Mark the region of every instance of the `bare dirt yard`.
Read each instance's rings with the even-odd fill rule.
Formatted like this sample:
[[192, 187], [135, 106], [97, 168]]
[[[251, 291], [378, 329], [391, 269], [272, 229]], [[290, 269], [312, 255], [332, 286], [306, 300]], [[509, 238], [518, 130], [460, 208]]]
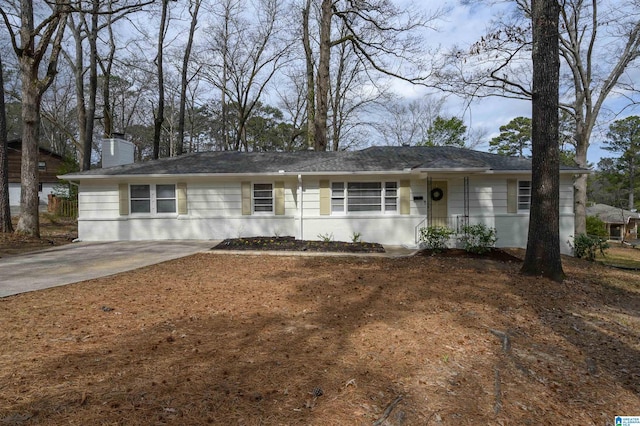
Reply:
[[[28, 252], [50, 248], [56, 246], [71, 243], [77, 236], [77, 221], [73, 218], [66, 218], [46, 213], [41, 213], [39, 218], [41, 238], [37, 238], [14, 234], [10, 234], [0, 233], [0, 257], [19, 254]], [[18, 220], [18, 216], [12, 218], [13, 225], [15, 230]]]
[[[614, 416], [640, 414], [640, 274], [568, 258], [564, 262], [567, 279], [563, 284], [519, 275], [520, 262], [509, 256], [482, 258], [418, 256], [396, 259], [373, 257], [318, 257], [239, 255], [213, 251], [114, 276], [0, 299], [0, 425], [196, 425], [205, 424], [234, 425], [472, 425], [495, 424], [524, 425], [612, 425]], [[640, 250], [613, 248], [613, 255], [632, 259]]]

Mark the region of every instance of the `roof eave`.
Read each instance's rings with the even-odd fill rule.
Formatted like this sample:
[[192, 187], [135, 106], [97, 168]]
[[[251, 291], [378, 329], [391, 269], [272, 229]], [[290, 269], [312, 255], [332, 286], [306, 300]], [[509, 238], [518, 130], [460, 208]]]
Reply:
[[491, 169], [483, 167], [473, 168], [464, 167], [448, 168], [425, 168], [417, 167], [412, 169], [413, 172], [418, 173], [486, 173], [491, 171]]
[[135, 174], [76, 174], [58, 175], [58, 179], [75, 181], [84, 180], [117, 179], [132, 179], [149, 178], [153, 179], [164, 178], [202, 178], [206, 177], [227, 178], [239, 177], [243, 178], [250, 177], [257, 177], [296, 176], [300, 175], [305, 176], [353, 175], [395, 175], [406, 174], [409, 172], [402, 170], [388, 170], [384, 171], [286, 171], [255, 173], [175, 173]]

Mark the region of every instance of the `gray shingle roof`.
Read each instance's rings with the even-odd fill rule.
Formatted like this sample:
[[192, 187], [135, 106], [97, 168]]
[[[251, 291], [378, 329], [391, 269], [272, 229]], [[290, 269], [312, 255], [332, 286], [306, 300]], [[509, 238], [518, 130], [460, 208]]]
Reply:
[[594, 216], [598, 217], [606, 223], [617, 224], [621, 224], [628, 223], [629, 218], [640, 219], [640, 214], [637, 212], [633, 212], [629, 210], [619, 208], [604, 204], [595, 204], [586, 208], [586, 212], [588, 216]]
[[[192, 153], [180, 156], [70, 174], [65, 177], [71, 179], [95, 176], [144, 175], [217, 174], [269, 174], [281, 171], [288, 173], [305, 173], [400, 172], [409, 169], [416, 169], [448, 171], [459, 170], [528, 171], [532, 169], [530, 160], [453, 147], [400, 147], [385, 146], [372, 147], [357, 151], [320, 152], [310, 151], [284, 152], [237, 152], [233, 151]], [[583, 169], [562, 167], [564, 169], [584, 173]]]

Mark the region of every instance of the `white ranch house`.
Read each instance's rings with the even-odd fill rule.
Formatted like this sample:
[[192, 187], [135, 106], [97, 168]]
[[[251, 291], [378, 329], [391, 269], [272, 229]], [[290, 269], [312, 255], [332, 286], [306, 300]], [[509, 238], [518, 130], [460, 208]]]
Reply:
[[[531, 161], [453, 147], [371, 147], [360, 151], [324, 152], [203, 152], [70, 174], [61, 177], [79, 185], [79, 239], [86, 241], [196, 239], [214, 240], [252, 236], [294, 236], [299, 239], [318, 240], [320, 235], [333, 235], [335, 240], [350, 241], [355, 232], [365, 241], [394, 245], [416, 246], [419, 228], [430, 225], [447, 225], [455, 230], [464, 224], [483, 223], [496, 229], [499, 247], [526, 247], [529, 217]], [[561, 252], [571, 253], [570, 241], [574, 232], [573, 185], [574, 174], [586, 172], [576, 168], [562, 168], [560, 176], [560, 220]]]

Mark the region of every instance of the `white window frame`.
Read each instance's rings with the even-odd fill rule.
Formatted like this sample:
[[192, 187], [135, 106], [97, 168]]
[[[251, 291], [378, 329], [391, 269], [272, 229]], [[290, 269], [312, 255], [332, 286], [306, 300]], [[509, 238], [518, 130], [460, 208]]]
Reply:
[[[518, 180], [517, 187], [517, 195], [516, 199], [517, 203], [517, 208], [518, 212], [529, 212], [531, 204], [531, 195], [532, 191], [531, 180]], [[521, 184], [528, 184], [528, 188], [523, 188], [529, 191], [527, 193], [521, 193], [524, 192]], [[523, 206], [526, 204], [526, 207]]]
[[[173, 183], [147, 184], [149, 183], [137, 183], [135, 184], [129, 184], [129, 206], [131, 214], [137, 216], [171, 216], [177, 214], [177, 185]], [[149, 198], [134, 198], [132, 195], [132, 186], [145, 186], [149, 187]], [[169, 200], [173, 200], [174, 210], [169, 212], [158, 212], [158, 201], [167, 201]], [[133, 206], [133, 201], [148, 201], [149, 205], [149, 212], [135, 212]], [[158, 186], [173, 186], [173, 197], [158, 197]]]
[[[155, 201], [154, 205], [155, 205], [157, 214], [177, 214], [177, 188], [176, 184], [157, 184], [154, 186], [155, 192]], [[160, 197], [159, 195], [158, 186], [164, 186], [169, 187], [169, 186], [173, 187], [173, 197]], [[173, 211], [158, 212], [158, 207], [160, 201], [173, 201]]]
[[[339, 181], [331, 182], [330, 191], [331, 189], [331, 215], [387, 215], [398, 214], [399, 204], [399, 182], [392, 180], [383, 180], [379, 181]], [[365, 183], [370, 184], [375, 183], [380, 185], [380, 195], [379, 200], [380, 210], [358, 211], [349, 211], [349, 184], [360, 184]], [[395, 206], [392, 210], [387, 207], [393, 204]], [[391, 201], [393, 198], [393, 203]]]
[[[271, 182], [254, 182], [251, 187], [252, 214], [257, 215], [275, 215], [275, 201], [274, 184]], [[256, 210], [256, 207], [259, 206], [263, 207], [269, 205], [260, 203], [256, 204], [256, 200], [268, 200], [272, 200], [270, 204], [271, 208], [270, 210]], [[256, 197], [256, 191], [264, 191], [262, 192], [270, 191], [270, 196], [264, 196]], [[257, 189], [255, 188], [260, 185], [260, 186], [265, 186], [267, 185], [271, 188], [267, 189], [265, 188]]]

